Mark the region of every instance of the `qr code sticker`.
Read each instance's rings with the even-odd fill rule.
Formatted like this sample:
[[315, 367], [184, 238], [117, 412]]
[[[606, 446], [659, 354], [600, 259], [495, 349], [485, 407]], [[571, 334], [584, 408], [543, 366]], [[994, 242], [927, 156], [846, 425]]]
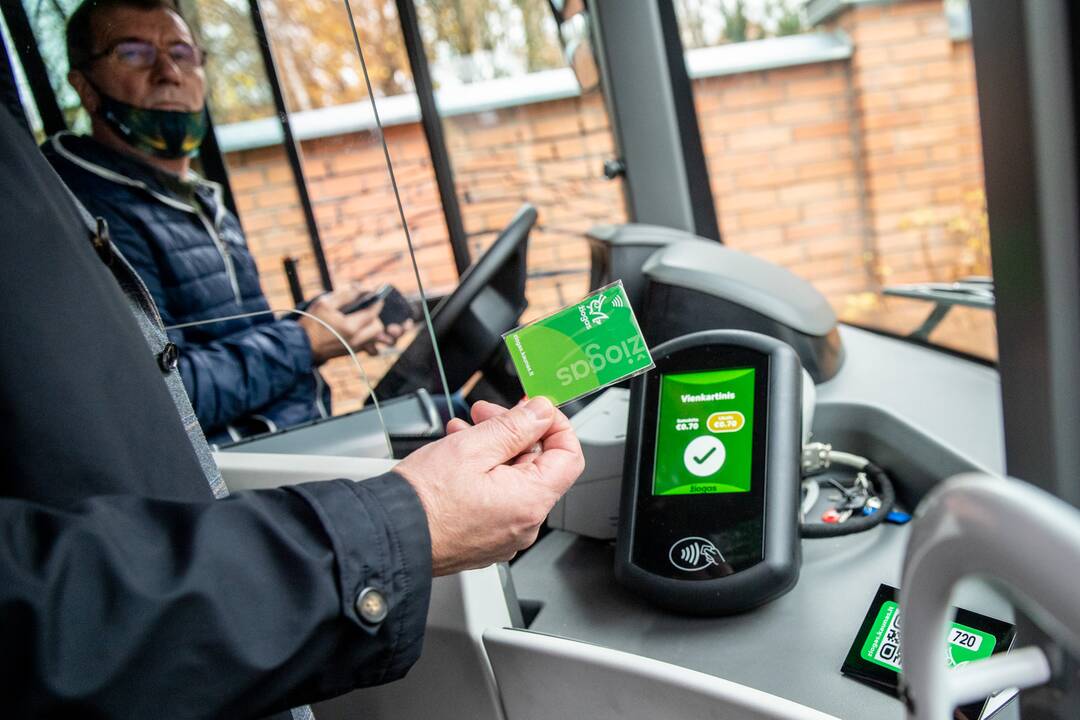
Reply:
[[892, 666], [899, 670], [901, 669], [900, 633], [899, 622], [899, 611], [893, 613], [890, 623], [881, 642], [878, 646], [876, 650], [874, 659]]

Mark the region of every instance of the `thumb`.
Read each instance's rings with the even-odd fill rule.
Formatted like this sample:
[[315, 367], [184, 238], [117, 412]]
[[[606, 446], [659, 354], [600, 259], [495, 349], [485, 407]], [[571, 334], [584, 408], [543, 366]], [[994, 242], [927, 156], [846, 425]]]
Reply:
[[455, 432], [448, 438], [462, 450], [461, 456], [469, 458], [470, 463], [480, 466], [483, 472], [510, 460], [533, 446], [548, 432], [556, 417], [554, 406], [547, 398], [534, 398], [528, 402], [470, 427]]

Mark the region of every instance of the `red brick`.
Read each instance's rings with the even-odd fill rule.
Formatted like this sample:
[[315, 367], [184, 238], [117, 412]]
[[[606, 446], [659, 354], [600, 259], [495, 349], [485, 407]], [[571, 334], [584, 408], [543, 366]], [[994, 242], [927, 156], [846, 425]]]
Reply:
[[283, 207], [297, 205], [299, 200], [296, 190], [292, 187], [286, 187], [277, 189], [260, 191], [255, 197], [257, 204], [259, 208], [270, 208], [279, 209]]
[[730, 108], [745, 108], [759, 106], [769, 106], [783, 99], [783, 88], [778, 86], [764, 86], [756, 88], [741, 89], [725, 94], [724, 106]]
[[922, 165], [927, 161], [928, 151], [924, 148], [913, 148], [905, 151], [871, 157], [867, 158], [866, 164], [871, 175], [895, 169], [917, 167]]
[[955, 125], [947, 125], [928, 126], [898, 129], [895, 132], [896, 147], [901, 148], [917, 147], [929, 145], [935, 145], [955, 140], [957, 134]]
[[964, 175], [963, 168], [953, 165], [915, 169], [906, 171], [902, 173], [903, 182], [905, 186], [910, 188], [923, 187], [935, 188], [960, 183]]
[[877, 90], [920, 83], [925, 76], [922, 63], [915, 65], [888, 65], [871, 69], [869, 68], [861, 75], [860, 81], [863, 88]]
[[739, 192], [731, 193], [722, 198], [723, 206], [726, 211], [735, 211], [776, 206], [778, 198], [776, 191], [772, 190], [758, 190], [760, 191]]
[[851, 131], [851, 126], [847, 120], [819, 123], [795, 128], [793, 132], [795, 142], [825, 137], [847, 136]]
[[344, 152], [335, 155], [328, 160], [327, 164], [330, 175], [346, 175], [361, 172], [373, 172], [378, 171], [385, 172], [385, 160], [381, 148], [374, 144], [367, 148], [352, 148]]
[[833, 220], [850, 214], [858, 210], [858, 200], [854, 197], [843, 197], [835, 199], [808, 203], [802, 207], [803, 220], [822, 219], [828, 219]]
[[819, 79], [805, 80], [801, 79], [789, 82], [787, 86], [787, 93], [790, 98], [801, 99], [826, 96], [831, 97], [841, 97], [847, 92], [848, 84], [847, 77], [839, 72]]
[[943, 12], [943, 0], [908, 0], [904, 2], [899, 2], [890, 4], [881, 8], [881, 15], [885, 18], [908, 17], [940, 17]]
[[703, 130], [708, 134], [714, 133], [721, 134], [748, 128], [755, 128], [767, 125], [770, 121], [770, 111], [766, 109], [751, 109], [719, 113], [707, 116], [703, 124]]
[[950, 53], [950, 40], [946, 37], [931, 38], [895, 45], [888, 48], [888, 55], [892, 62], [901, 63], [925, 60], [931, 60], [939, 58], [948, 57]]
[[852, 64], [857, 71], [864, 68], [879, 66], [889, 62], [889, 49], [885, 47], [866, 47], [856, 46], [853, 51], [852, 60]]
[[728, 147], [733, 150], [750, 150], [776, 147], [790, 143], [792, 136], [791, 128], [784, 127], [763, 127], [761, 128], [733, 133], [728, 137]]
[[839, 102], [834, 99], [820, 99], [785, 103], [775, 106], [772, 110], [772, 118], [775, 123], [798, 125], [834, 120], [842, 116]]
[[866, 133], [863, 142], [863, 150], [870, 156], [892, 153], [895, 145], [895, 132], [886, 132]]
[[756, 170], [748, 170], [738, 174], [737, 183], [740, 188], [756, 189], [768, 187], [780, 188], [797, 179], [797, 171], [791, 167], [764, 167]]
[[834, 180], [793, 183], [780, 190], [779, 196], [781, 205], [790, 205], [809, 202], [834, 199], [839, 194], [839, 184]]
[[238, 193], [243, 191], [260, 187], [266, 184], [266, 177], [260, 169], [250, 168], [240, 168], [238, 169], [230, 169], [229, 176], [231, 186], [234, 192]]
[[842, 232], [844, 224], [833, 219], [804, 221], [787, 226], [784, 230], [785, 239], [790, 243], [803, 243], [809, 240], [815, 241], [822, 238], [832, 237]]
[[885, 23], [861, 24], [857, 26], [852, 34], [853, 41], [858, 45], [866, 46], [892, 44], [896, 41], [920, 37], [921, 33], [920, 24], [913, 19], [900, 19]]
[[877, 112], [864, 116], [862, 120], [862, 126], [865, 131], [888, 129], [917, 124], [924, 118], [924, 113], [918, 110], [900, 110], [888, 112]]
[[820, 279], [848, 274], [859, 269], [858, 259], [847, 256], [842, 257], [822, 258], [815, 259], [807, 263], [795, 264], [791, 266], [792, 271], [806, 278], [812, 282], [816, 282]]
[[798, 207], [777, 207], [762, 211], [743, 212], [734, 215], [738, 220], [739, 227], [747, 230], [764, 228], [772, 226], [781, 226], [798, 220], [800, 215]]
[[552, 119], [540, 120], [531, 123], [534, 136], [538, 138], [546, 138], [563, 137], [580, 133], [582, 128], [578, 118], [572, 116], [568, 117], [557, 117]]
[[896, 211], [909, 212], [909, 213], [924, 209], [932, 200], [932, 194], [930, 190], [909, 190], [905, 191], [895, 191], [874, 196], [870, 201], [871, 209], [876, 213], [882, 213]]
[[804, 164], [798, 168], [798, 176], [800, 180], [809, 180], [845, 176], [854, 176], [855, 170], [854, 166], [850, 159], [838, 159]]
[[760, 152], [740, 152], [708, 154], [707, 159], [710, 170], [713, 174], [713, 181], [717, 180], [716, 174], [727, 175], [733, 172], [749, 168], [761, 168], [771, 164], [773, 155], [771, 151], [764, 151]]
[[822, 138], [814, 140], [808, 140], [796, 143], [784, 148], [777, 153], [777, 160], [789, 164], [797, 164], [821, 161], [834, 160], [850, 156], [850, 145], [845, 142], [846, 138]]

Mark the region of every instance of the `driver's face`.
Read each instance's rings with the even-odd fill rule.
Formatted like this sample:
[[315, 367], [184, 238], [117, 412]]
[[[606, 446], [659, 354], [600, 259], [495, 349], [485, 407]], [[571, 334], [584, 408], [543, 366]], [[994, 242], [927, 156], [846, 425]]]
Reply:
[[[195, 41], [186, 23], [174, 11], [163, 8], [148, 10], [120, 7], [98, 13], [93, 17], [92, 28], [95, 41], [91, 54], [96, 55], [117, 46], [122, 41], [141, 41], [157, 48], [156, 59], [147, 67], [134, 67], [114, 51], [94, 61], [84, 72], [102, 92], [118, 100], [140, 108], [195, 112], [202, 109], [205, 101], [205, 72], [201, 66], [183, 67], [175, 61], [168, 50], [179, 42], [195, 47]], [[91, 113], [97, 108], [87, 107]]]

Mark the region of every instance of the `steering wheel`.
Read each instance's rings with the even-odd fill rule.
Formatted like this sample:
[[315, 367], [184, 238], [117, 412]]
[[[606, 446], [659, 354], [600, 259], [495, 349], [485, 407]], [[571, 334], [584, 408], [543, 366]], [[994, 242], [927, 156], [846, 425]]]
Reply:
[[[528, 303], [525, 296], [527, 236], [537, 220], [537, 210], [527, 202], [519, 210], [485, 253], [462, 274], [458, 285], [451, 294], [442, 299], [432, 312], [432, 323], [442, 358], [448, 386], [452, 392], [458, 389], [475, 373], [491, 361], [502, 347], [502, 334], [515, 326]], [[391, 398], [422, 387], [434, 394], [441, 394], [442, 387], [434, 362], [434, 348], [427, 330], [423, 329], [374, 389], [380, 398]]]

